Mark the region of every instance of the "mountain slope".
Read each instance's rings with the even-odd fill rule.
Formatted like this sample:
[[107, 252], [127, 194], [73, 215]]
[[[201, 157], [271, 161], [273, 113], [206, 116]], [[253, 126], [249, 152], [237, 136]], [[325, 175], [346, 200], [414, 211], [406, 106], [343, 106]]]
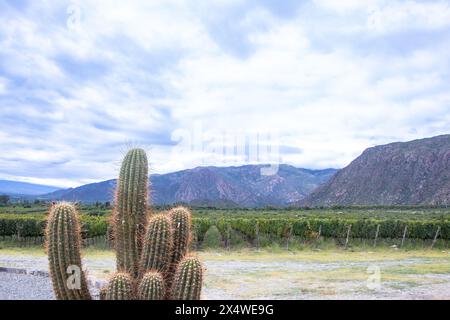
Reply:
[[[296, 203], [302, 199], [320, 184], [326, 182], [336, 171], [335, 169], [317, 170], [300, 169], [287, 165], [280, 165], [278, 173], [272, 176], [263, 176], [259, 173], [263, 165], [249, 165], [237, 167], [202, 167], [161, 175], [154, 175], [150, 176], [152, 203], [157, 205], [178, 203], [182, 202], [190, 204], [200, 205], [235, 206], [254, 207], [267, 205], [284, 206]], [[59, 191], [46, 195], [45, 198], [53, 200], [83, 201], [81, 202], [112, 201], [115, 184], [115, 179], [103, 182], [82, 186], [77, 188]]]
[[10, 195], [15, 196], [13, 195], [34, 196], [41, 195], [56, 191], [61, 188], [36, 184], [21, 182], [5, 180], [0, 180], [0, 194]]
[[413, 205], [422, 204], [436, 205], [441, 204], [450, 204], [450, 135], [443, 135], [435, 137], [405, 142], [399, 142], [370, 148], [366, 150], [348, 166], [340, 171], [331, 179], [309, 195], [301, 204], [311, 206], [326, 205], [350, 205], [361, 204], [394, 205], [409, 204]]

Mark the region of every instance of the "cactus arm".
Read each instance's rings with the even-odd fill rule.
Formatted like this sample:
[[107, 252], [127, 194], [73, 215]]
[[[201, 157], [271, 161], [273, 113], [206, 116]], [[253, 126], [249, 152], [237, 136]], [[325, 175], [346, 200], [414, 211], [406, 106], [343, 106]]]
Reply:
[[104, 300], [133, 300], [134, 296], [133, 295], [133, 286], [131, 276], [125, 273], [116, 273], [110, 280], [106, 289], [106, 293], [104, 296]]
[[[48, 254], [49, 268], [55, 295], [58, 300], [90, 300], [91, 296], [89, 292], [85, 275], [82, 266], [80, 250], [80, 241], [81, 243], [79, 220], [78, 215], [74, 206], [66, 203], [61, 203], [51, 207], [46, 229], [46, 245]], [[79, 277], [80, 288], [68, 288], [68, 280], [71, 275], [67, 273], [69, 267], [76, 267], [80, 273], [74, 275]]]
[[170, 255], [172, 248], [172, 241], [173, 243], [171, 220], [166, 214], [160, 214], [150, 218], [147, 226], [146, 235], [145, 233], [140, 269], [141, 275], [151, 270], [155, 271], [164, 272], [166, 271], [169, 264]]
[[178, 207], [170, 210], [170, 216], [172, 220], [172, 226], [174, 231], [173, 238], [173, 248], [171, 258], [171, 264], [177, 265], [183, 258], [187, 254], [189, 247], [191, 239], [191, 214], [189, 210], [183, 207]]
[[[169, 218], [170, 216], [173, 232], [173, 245], [172, 250], [170, 255], [169, 264], [166, 270], [165, 275], [165, 279], [167, 287], [171, 289], [177, 267], [182, 259], [187, 255], [190, 244], [191, 238], [191, 212], [187, 209], [183, 207], [179, 207], [172, 209], [169, 213]], [[169, 291], [166, 294], [166, 299], [170, 299], [171, 295]]]
[[171, 295], [172, 293], [172, 299], [177, 300], [200, 300], [201, 294], [202, 285], [203, 277], [203, 269], [201, 263], [197, 258], [193, 257], [185, 257], [180, 263], [177, 269], [174, 280]]
[[139, 291], [139, 298], [142, 300], [163, 300], [165, 293], [165, 287], [163, 277], [161, 273], [152, 271], [145, 274], [139, 286], [138, 293]]

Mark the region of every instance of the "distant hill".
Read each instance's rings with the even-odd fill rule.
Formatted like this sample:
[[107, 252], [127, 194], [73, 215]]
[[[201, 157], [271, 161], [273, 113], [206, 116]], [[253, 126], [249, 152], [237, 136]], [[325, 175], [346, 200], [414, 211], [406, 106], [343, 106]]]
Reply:
[[[152, 204], [159, 205], [181, 203], [203, 206], [234, 207], [257, 207], [269, 205], [276, 206], [287, 206], [298, 202], [321, 184], [327, 181], [336, 171], [335, 169], [315, 170], [302, 169], [287, 165], [280, 165], [278, 173], [272, 176], [263, 176], [259, 173], [263, 165], [248, 165], [236, 167], [202, 167], [161, 175], [151, 175], [150, 180], [152, 185], [151, 190]], [[109, 201], [113, 199], [116, 180], [110, 180], [102, 182], [65, 190], [61, 190], [47, 195], [43, 198], [51, 200], [61, 200], [86, 202]]]
[[4, 180], [0, 180], [0, 194], [8, 195], [13, 196], [36, 196], [51, 193], [61, 188], [36, 184], [21, 182], [12, 181]]
[[368, 148], [348, 166], [340, 171], [331, 179], [321, 186], [299, 203], [311, 206], [350, 205], [416, 205], [420, 204], [429, 205], [443, 205], [450, 204], [450, 135], [441, 135], [436, 137], [404, 142], [399, 142]]

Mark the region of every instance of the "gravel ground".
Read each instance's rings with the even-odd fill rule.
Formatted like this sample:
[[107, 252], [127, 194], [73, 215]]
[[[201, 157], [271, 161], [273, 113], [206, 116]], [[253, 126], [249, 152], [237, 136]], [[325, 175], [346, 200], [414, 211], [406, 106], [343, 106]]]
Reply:
[[[450, 299], [450, 267], [448, 272], [442, 274], [406, 275], [412, 281], [393, 279], [383, 279], [381, 288], [377, 290], [368, 290], [366, 286], [366, 268], [375, 262], [357, 262], [348, 261], [330, 262], [278, 261], [214, 261], [205, 261], [206, 273], [206, 279], [203, 294], [203, 299], [224, 299], [228, 300], [239, 299]], [[27, 300], [54, 299], [49, 277], [0, 273], [0, 300], [6, 299]], [[33, 270], [47, 271], [47, 258], [43, 256], [13, 255], [0, 255], [0, 266], [26, 269], [29, 272]], [[114, 270], [114, 258], [104, 258], [84, 259], [84, 267], [89, 270], [88, 277], [92, 280], [104, 281]], [[443, 260], [422, 258], [407, 258], [409, 259], [377, 261], [376, 265], [382, 269], [392, 267], [406, 267], [417, 265], [424, 265]], [[351, 270], [362, 275], [361, 280], [347, 276], [342, 277], [345, 273], [345, 269]], [[97, 289], [91, 288], [95, 295]], [[260, 286], [263, 279], [264, 285]]]
[[[39, 276], [27, 274], [17, 274], [0, 272], [0, 300], [54, 300], [54, 295], [51, 283], [50, 278], [45, 276]], [[95, 300], [98, 296], [98, 289], [91, 286], [90, 291]]]
[[[253, 297], [253, 299], [314, 299], [340, 299], [344, 300], [351, 299], [430, 299], [450, 299], [450, 277], [446, 277], [447, 282], [439, 284], [435, 284], [413, 288], [409, 290], [393, 289], [385, 289], [369, 294], [344, 294], [325, 296], [321, 296], [309, 294], [303, 294], [293, 295], [289, 297], [259, 296]], [[38, 276], [19, 274], [0, 273], [0, 300], [53, 300], [54, 297], [49, 278]], [[218, 299], [231, 300], [241, 298], [236, 296], [235, 293], [232, 294], [221, 289], [209, 288], [205, 288], [204, 299]], [[358, 288], [358, 282], [347, 282], [345, 286], [350, 290], [352, 286]], [[244, 284], [240, 289], [243, 290], [247, 289]], [[91, 292], [96, 289], [91, 288]]]
[[49, 279], [50, 278], [30, 275], [4, 273], [0, 272], [0, 300], [52, 300], [54, 297], [51, 285]]

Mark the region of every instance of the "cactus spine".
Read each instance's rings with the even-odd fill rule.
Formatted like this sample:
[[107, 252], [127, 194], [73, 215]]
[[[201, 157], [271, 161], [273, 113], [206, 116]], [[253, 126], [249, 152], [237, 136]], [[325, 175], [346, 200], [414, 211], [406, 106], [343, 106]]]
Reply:
[[141, 274], [151, 270], [165, 272], [169, 263], [170, 254], [172, 247], [172, 230], [170, 218], [166, 215], [160, 214], [150, 218], [144, 239], [144, 249], [143, 249], [140, 267], [141, 269]]
[[105, 300], [133, 300], [133, 291], [132, 280], [128, 274], [124, 273], [118, 273], [113, 276], [109, 282], [107, 287], [106, 292]]
[[144, 150], [140, 149], [133, 149], [126, 155], [121, 167], [120, 174], [117, 185], [115, 210], [114, 211], [114, 224], [115, 244], [117, 259], [117, 270], [121, 272], [128, 272], [134, 276], [138, 276], [138, 267], [140, 254], [142, 248], [140, 238], [143, 234], [147, 211], [148, 191], [148, 161]]
[[180, 263], [177, 269], [174, 280], [172, 291], [172, 298], [175, 300], [199, 300], [201, 295], [201, 291], [203, 276], [203, 272], [201, 262], [197, 258], [193, 257], [185, 257]]
[[[174, 208], [167, 214], [159, 214], [147, 219], [148, 183], [148, 162], [145, 152], [141, 149], [133, 149], [128, 152], [123, 162], [117, 184], [115, 207], [111, 221], [114, 238], [118, 273], [113, 276], [106, 287], [100, 291], [100, 300], [121, 300], [140, 299], [149, 300], [174, 299], [199, 299], [201, 294], [203, 272], [200, 260], [187, 256], [190, 243], [191, 213], [188, 209], [181, 207]], [[47, 226], [47, 245], [51, 275], [55, 293], [57, 299], [91, 299], [84, 274], [81, 270], [80, 243], [80, 230], [78, 216], [74, 207], [69, 204], [63, 203], [54, 206], [50, 213]], [[66, 273], [69, 266], [78, 266], [81, 273], [80, 289], [72, 289], [67, 286], [68, 275]]]
[[165, 293], [165, 289], [163, 277], [159, 272], [152, 271], [145, 274], [139, 286], [139, 298], [142, 300], [163, 300]]
[[82, 267], [80, 251], [80, 228], [78, 215], [74, 206], [66, 203], [61, 203], [52, 207], [48, 220], [46, 231], [46, 236], [47, 242], [46, 244], [49, 262], [49, 268], [56, 298], [60, 300], [88, 300], [92, 299], [89, 293], [86, 279]]

